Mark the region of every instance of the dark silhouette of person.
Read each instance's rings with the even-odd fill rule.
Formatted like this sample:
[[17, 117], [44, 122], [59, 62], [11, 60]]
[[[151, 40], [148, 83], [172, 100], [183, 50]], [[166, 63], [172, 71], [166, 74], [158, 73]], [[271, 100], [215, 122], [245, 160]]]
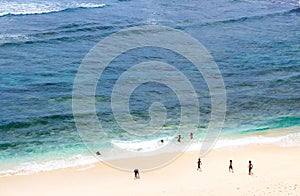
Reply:
[[252, 165], [251, 161], [250, 159], [248, 169], [249, 169], [249, 173], [247, 174], [252, 175], [253, 175], [252, 169], [253, 167], [253, 163]]
[[233, 171], [232, 160], [230, 160], [229, 168], [229, 172], [233, 172], [231, 173], [235, 172]]
[[138, 171], [138, 169], [134, 169], [134, 177], [135, 175], [134, 179], [140, 179], [139, 169]]
[[178, 137], [177, 141], [180, 142], [181, 142], [182, 137], [180, 136], [182, 135], [178, 135]]
[[197, 166], [198, 164], [197, 170], [201, 171], [201, 167], [202, 163], [200, 158], [198, 158]]
[[190, 135], [190, 139], [193, 139], [193, 133], [191, 131]]

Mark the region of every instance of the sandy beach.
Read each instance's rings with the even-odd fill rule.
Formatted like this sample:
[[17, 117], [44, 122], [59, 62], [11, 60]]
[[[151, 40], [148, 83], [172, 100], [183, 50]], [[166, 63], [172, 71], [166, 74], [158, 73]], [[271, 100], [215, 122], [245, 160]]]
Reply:
[[[197, 164], [198, 152], [187, 152], [166, 167], [148, 172], [141, 171], [141, 179], [135, 181], [132, 173], [121, 171], [110, 167], [100, 162], [87, 169], [86, 167], [62, 169], [49, 172], [42, 172], [35, 174], [23, 176], [13, 176], [0, 178], [0, 191], [2, 196], [23, 195], [300, 195], [300, 160], [299, 153], [300, 147], [283, 147], [268, 145], [251, 145], [240, 147], [230, 147], [218, 149], [212, 151], [202, 158], [202, 171], [197, 171]], [[254, 176], [248, 176], [248, 161], [252, 159]], [[233, 160], [234, 173], [228, 173], [229, 159]], [[148, 158], [153, 160], [158, 159], [163, 155]], [[135, 157], [134, 161], [145, 161], [145, 158], [141, 159]]]
[[[300, 0], [256, 0], [174, 1], [124, 0], [0, 0], [0, 196], [151, 196], [155, 195], [178, 196], [227, 196], [289, 195], [300, 196], [300, 15]], [[253, 175], [248, 175], [249, 159], [253, 165]], [[140, 171], [140, 179], [134, 179], [134, 171], [137, 167]], [[197, 170], [198, 157], [202, 160], [201, 171]], [[233, 165], [233, 173], [229, 172], [230, 159]]]

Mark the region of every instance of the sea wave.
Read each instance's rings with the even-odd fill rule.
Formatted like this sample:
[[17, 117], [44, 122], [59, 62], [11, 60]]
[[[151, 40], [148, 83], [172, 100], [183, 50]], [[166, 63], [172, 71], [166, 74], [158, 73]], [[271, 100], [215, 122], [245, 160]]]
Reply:
[[283, 15], [287, 15], [295, 13], [299, 13], [300, 12], [300, 8], [297, 6], [298, 7], [287, 10], [276, 12], [269, 13], [261, 15], [256, 15], [244, 16], [236, 18], [231, 18], [223, 20], [219, 20], [211, 22], [205, 23], [202, 25], [207, 26], [218, 25], [222, 24], [233, 23], [241, 22], [255, 20], [259, 20], [270, 17], [272, 18], [273, 17]]
[[[0, 171], [0, 177], [20, 175], [29, 175], [35, 173], [60, 169], [67, 168], [78, 167], [77, 170], [83, 170], [88, 169], [94, 167], [94, 164], [98, 161], [94, 156], [83, 155], [79, 154], [67, 159], [54, 160], [42, 162], [28, 162], [22, 163], [17, 166], [13, 168]], [[253, 145], [260, 144], [274, 145], [286, 147], [300, 146], [300, 133], [296, 132], [281, 136], [251, 136], [235, 139], [230, 139], [220, 138], [215, 144], [213, 149], [218, 149], [220, 148]], [[138, 141], [111, 141], [115, 146], [123, 148], [130, 151], [142, 151], [140, 152], [152, 151], [155, 149], [160, 148], [173, 139], [170, 137], [168, 138], [164, 138], [166, 142], [161, 145], [160, 140]], [[201, 141], [196, 141], [190, 145], [187, 151], [198, 151], [201, 147], [202, 144]], [[121, 157], [115, 157], [113, 159], [123, 158]]]
[[[166, 138], [154, 139], [156, 140], [140, 141], [137, 140], [133, 141], [126, 141], [116, 140], [112, 140], [112, 144], [116, 147], [127, 150], [127, 151], [138, 152], [148, 152], [157, 150], [165, 146], [171, 142], [174, 138], [175, 137], [164, 137]], [[163, 142], [160, 141], [163, 140]]]
[[95, 157], [91, 156], [76, 155], [68, 159], [53, 160], [49, 161], [41, 162], [28, 162], [22, 163], [19, 165], [13, 168], [5, 170], [0, 171], [0, 177], [10, 176], [21, 175], [27, 175], [36, 173], [41, 172], [49, 171], [66, 168], [75, 167], [80, 167], [79, 170], [81, 170], [85, 168], [90, 168], [94, 166], [93, 164], [97, 162], [98, 161]]
[[233, 146], [242, 146], [254, 144], [270, 144], [274, 145], [287, 147], [292, 146], [300, 146], [300, 133], [293, 133], [283, 136], [278, 136], [274, 137], [268, 136], [254, 136], [237, 139], [233, 140], [229, 139], [222, 139], [217, 142], [214, 148], [219, 148]]
[[14, 2], [0, 1], [1, 4], [0, 9], [0, 18], [1, 16], [14, 15], [24, 15], [41, 14], [57, 12], [64, 11], [72, 9], [85, 8], [100, 8], [106, 6], [106, 4], [85, 3], [71, 2], [72, 3], [55, 2], [51, 2], [35, 3], [37, 2], [24, 3]]
[[[234, 139], [224, 138], [220, 138], [215, 144], [213, 148], [214, 149], [224, 148], [229, 147], [238, 147], [243, 146], [260, 144], [281, 146], [282, 147], [295, 147], [300, 146], [300, 132], [295, 132], [297, 133], [291, 133], [286, 135], [278, 136], [264, 136], [260, 135], [256, 136], [251, 136]], [[188, 149], [188, 151], [196, 151], [200, 149], [201, 147], [201, 142], [196, 142], [191, 145]]]
[[13, 45], [16, 46], [25, 44], [46, 43], [52, 43], [58, 41], [62, 41], [66, 42], [70, 41], [87, 39], [96, 38], [100, 37], [98, 35], [94, 35], [90, 34], [84, 35], [78, 34], [76, 33], [83, 32], [88, 32], [92, 33], [98, 31], [111, 31], [115, 27], [108, 25], [102, 25], [95, 23], [71, 23], [73, 24], [64, 25], [57, 28], [44, 30], [45, 31], [30, 33], [25, 33], [21, 34], [21, 33], [15, 34], [17, 33], [10, 34], [8, 33], [0, 34], [0, 46], [9, 46]]
[[263, 1], [275, 4], [284, 5], [289, 5], [298, 6], [300, 5], [300, 1], [298, 0], [292, 0], [288, 1], [284, 0], [286, 1], [278, 0], [265, 0]]
[[29, 40], [30, 39], [28, 35], [20, 34], [0, 34], [0, 44], [14, 42], [25, 42]]

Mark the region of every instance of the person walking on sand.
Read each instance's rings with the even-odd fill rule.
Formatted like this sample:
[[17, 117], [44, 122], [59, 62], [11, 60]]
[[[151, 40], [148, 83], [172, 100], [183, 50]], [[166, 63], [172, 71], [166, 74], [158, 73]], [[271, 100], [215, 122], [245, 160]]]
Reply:
[[135, 175], [134, 179], [140, 179], [139, 169], [138, 171], [138, 169], [134, 169], [134, 177]]
[[198, 164], [197, 170], [200, 171], [201, 171], [201, 167], [202, 163], [200, 158], [198, 158], [197, 166]]
[[229, 172], [230, 172], [234, 173], [232, 164], [232, 160], [230, 160], [229, 168]]
[[248, 175], [253, 175], [252, 169], [253, 167], [253, 163], [252, 165], [251, 160], [249, 160], [249, 164], [248, 169], [249, 167], [249, 171]]

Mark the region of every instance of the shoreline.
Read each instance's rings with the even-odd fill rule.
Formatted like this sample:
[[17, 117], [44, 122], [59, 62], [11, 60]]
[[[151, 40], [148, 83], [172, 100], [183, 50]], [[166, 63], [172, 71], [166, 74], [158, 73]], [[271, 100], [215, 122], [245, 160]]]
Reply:
[[[80, 195], [84, 194], [93, 195], [151, 195], [155, 194], [164, 195], [183, 195], [181, 194], [196, 195], [202, 194], [209, 195], [222, 195], [222, 193], [237, 195], [262, 195], [266, 194], [287, 195], [300, 195], [300, 159], [299, 155], [300, 147], [283, 147], [271, 145], [264, 145], [259, 144], [253, 145], [215, 149], [202, 158], [202, 173], [196, 170], [197, 166], [198, 152], [186, 152], [167, 166], [147, 172], [141, 171], [141, 180], [133, 180], [133, 172], [126, 172], [112, 168], [100, 162], [96, 163], [94, 167], [90, 168], [76, 167], [44, 172], [23, 176], [0, 177], [0, 190], [3, 195]], [[254, 176], [247, 175], [248, 170], [247, 165], [250, 159], [255, 167], [253, 168]], [[234, 173], [228, 173], [229, 160], [233, 160], [233, 165]], [[162, 155], [156, 155], [150, 158], [153, 160], [159, 160]], [[129, 159], [138, 163], [143, 159], [137, 158]]]
[[[299, 125], [294, 127], [283, 128], [268, 130], [264, 131], [232, 135], [229, 136], [221, 134], [214, 147], [212, 150], [240, 147], [239, 148], [246, 146], [257, 144], [262, 145], [272, 145], [280, 147], [300, 147], [300, 129]], [[55, 159], [47, 160], [43, 161], [25, 162], [16, 166], [11, 167], [8, 165], [2, 165], [2, 171], [0, 171], [0, 178], [8, 176], [29, 175], [41, 172], [49, 171], [53, 171], [61, 169], [73, 168], [80, 167], [84, 168], [87, 167], [94, 167], [95, 162], [96, 163], [100, 161], [94, 156], [86, 149], [87, 154], [75, 154], [71, 156], [64, 159]], [[179, 154], [192, 152], [199, 151], [201, 145], [200, 141], [195, 140], [186, 150], [187, 151], [181, 153], [177, 152], [174, 153]], [[109, 161], [109, 162], [127, 159], [131, 159], [133, 157], [118, 157]], [[162, 155], [166, 154], [170, 154], [175, 152], [164, 152]], [[155, 154], [149, 156], [159, 156]], [[4, 169], [3, 170], [4, 166], [8, 169]], [[187, 141], [183, 141], [184, 144]]]

